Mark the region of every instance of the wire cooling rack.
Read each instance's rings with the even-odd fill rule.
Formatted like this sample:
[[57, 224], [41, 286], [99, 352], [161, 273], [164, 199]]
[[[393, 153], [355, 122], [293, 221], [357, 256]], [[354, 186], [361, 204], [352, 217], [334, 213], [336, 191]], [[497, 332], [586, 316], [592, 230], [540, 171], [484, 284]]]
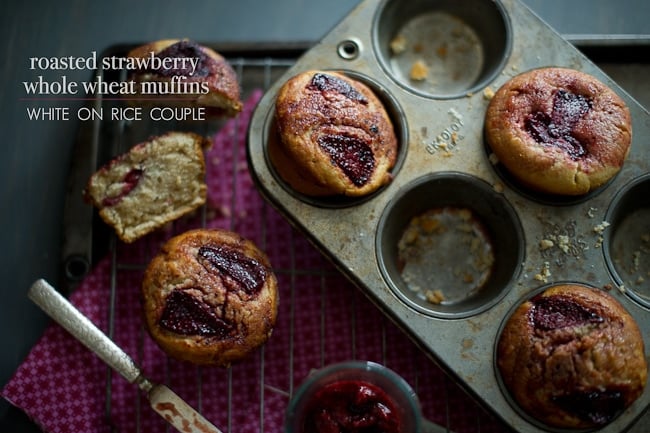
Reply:
[[[81, 131], [72, 170], [64, 229], [65, 236], [64, 257], [67, 287], [72, 288], [99, 261], [106, 259], [110, 289], [106, 305], [97, 306], [108, 314], [108, 334], [140, 364], [148, 376], [159, 382], [165, 382], [224, 432], [281, 432], [284, 411], [295, 389], [311, 371], [331, 363], [353, 359], [380, 362], [402, 375], [416, 390], [427, 418], [456, 433], [510, 431], [470, 397], [326, 260], [258, 194], [247, 171], [245, 146], [248, 116], [259, 96], [291, 66], [304, 47], [216, 47], [236, 70], [247, 106], [244, 113], [234, 120], [174, 123], [168, 122], [97, 120]], [[142, 325], [139, 308], [139, 286], [144, 268], [167, 238], [195, 227], [217, 227], [232, 230], [250, 239], [269, 255], [280, 289], [280, 311], [274, 333], [266, 345], [247, 359], [227, 369], [196, 367], [166, 357], [151, 341]], [[199, 211], [131, 245], [122, 244], [85, 204], [74, 202], [81, 199], [74, 195], [98, 166], [142, 140], [170, 129], [191, 130], [212, 138], [214, 146], [206, 153], [208, 201]], [[164, 431], [169, 428], [152, 413], [141, 396], [108, 369], [106, 380], [105, 418], [112, 431]], [[125, 102], [99, 97], [92, 103], [107, 110]], [[100, 72], [106, 81], [126, 79], [113, 71]], [[109, 55], [124, 55], [128, 46], [107, 49]]]

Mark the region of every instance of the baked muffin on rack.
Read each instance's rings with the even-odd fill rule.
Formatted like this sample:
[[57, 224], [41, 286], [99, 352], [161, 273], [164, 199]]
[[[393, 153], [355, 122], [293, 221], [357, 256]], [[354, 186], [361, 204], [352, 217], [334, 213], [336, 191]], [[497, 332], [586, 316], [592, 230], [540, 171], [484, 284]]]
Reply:
[[90, 177], [84, 192], [85, 198], [97, 208], [103, 221], [114, 228], [117, 235], [122, 241], [129, 243], [194, 210], [205, 203], [207, 191], [205, 180], [205, 172], [204, 149], [210, 145], [209, 140], [197, 134], [184, 132], [169, 132], [162, 135], [153, 137], [132, 147], [129, 151], [116, 157], [100, 168]]
[[647, 366], [643, 339], [636, 321], [613, 296], [601, 290], [577, 284], [557, 284], [521, 304], [507, 321], [498, 342], [496, 360], [505, 386], [522, 409], [531, 416], [548, 425], [561, 428], [593, 428], [605, 425], [634, 402], [643, 392], [647, 378]]
[[179, 235], [169, 240], [149, 264], [145, 272], [142, 287], [145, 322], [150, 335], [163, 351], [175, 358], [200, 365], [212, 365], [225, 367], [242, 359], [267, 341], [275, 325], [279, 298], [276, 279], [266, 255], [250, 241], [233, 232], [214, 229], [196, 229]]
[[197, 61], [196, 68], [188, 62], [183, 65], [179, 61], [179, 67], [175, 69], [161, 67], [136, 70], [129, 76], [135, 83], [136, 94], [130, 97], [130, 101], [135, 104], [146, 105], [187, 106], [205, 107], [207, 114], [215, 116], [222, 115], [233, 117], [241, 111], [243, 106], [240, 97], [240, 89], [236, 74], [230, 64], [218, 53], [210, 48], [185, 39], [166, 39], [152, 42], [135, 48], [128, 52], [127, 58], [144, 59], [153, 55], [162, 59], [191, 59]]
[[391, 170], [395, 164], [398, 145], [392, 122], [382, 103], [369, 87], [360, 81], [338, 72], [312, 70], [297, 74], [286, 82], [278, 92], [275, 108], [275, 115], [279, 140], [271, 141], [269, 151], [272, 162], [280, 176], [295, 190], [308, 196], [361, 196], [369, 194], [392, 180]]
[[607, 183], [621, 168], [629, 152], [632, 134], [631, 118], [629, 110], [624, 101], [610, 88], [591, 75], [569, 68], [549, 67], [528, 71], [512, 78], [499, 89], [491, 100], [486, 113], [485, 124], [486, 140], [499, 162], [523, 185], [541, 193], [569, 196], [583, 195]]

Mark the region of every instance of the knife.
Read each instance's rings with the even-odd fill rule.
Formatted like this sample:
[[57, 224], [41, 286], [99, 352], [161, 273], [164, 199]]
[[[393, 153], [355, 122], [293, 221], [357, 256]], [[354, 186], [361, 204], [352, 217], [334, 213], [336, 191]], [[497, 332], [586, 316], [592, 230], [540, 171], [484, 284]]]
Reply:
[[154, 383], [147, 379], [129, 356], [64, 297], [45, 280], [39, 279], [29, 288], [28, 297], [53, 319], [128, 381], [137, 385], [147, 396], [152, 408], [176, 429], [185, 433], [223, 433], [208, 421], [167, 386]]

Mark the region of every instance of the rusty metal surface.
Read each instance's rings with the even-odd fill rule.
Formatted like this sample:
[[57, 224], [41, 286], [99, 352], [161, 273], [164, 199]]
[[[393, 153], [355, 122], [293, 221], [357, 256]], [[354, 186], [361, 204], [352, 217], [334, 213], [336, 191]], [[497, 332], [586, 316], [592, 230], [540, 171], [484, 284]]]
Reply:
[[[638, 296], [631, 295], [635, 288], [614, 276], [616, 258], [610, 257], [613, 231], [625, 237], [626, 227], [620, 230], [607, 219], [619, 216], [618, 206], [627, 196], [627, 212], [646, 209], [650, 205], [637, 188], [627, 191], [628, 185], [650, 172], [647, 141], [650, 130], [650, 117], [647, 111], [588, 59], [516, 0], [494, 1], [476, 0], [477, 6], [503, 8], [504, 22], [490, 18], [497, 31], [506, 31], [509, 39], [501, 42], [501, 59], [491, 60], [494, 74], [487, 73], [465, 89], [447, 93], [442, 89], [413, 89], [400, 80], [387, 59], [385, 29], [377, 26], [392, 26], [385, 13], [395, 1], [367, 0], [355, 9], [318, 44], [305, 53], [265, 94], [254, 115], [249, 133], [248, 154], [251, 172], [265, 197], [313, 241], [327, 256], [379, 306], [462, 383], [466, 388], [517, 430], [524, 432], [548, 431], [515, 408], [501, 388], [493, 361], [495, 344], [501, 324], [515, 306], [531, 293], [544, 285], [562, 281], [573, 281], [608, 289], [638, 321], [649, 349], [650, 319], [645, 287], [639, 279]], [[631, 152], [621, 172], [612, 182], [595, 194], [573, 200], [537, 196], [521, 190], [491, 163], [483, 139], [483, 120], [488, 101], [485, 93], [495, 90], [513, 76], [528, 69], [552, 65], [578, 69], [597, 77], [624, 98], [632, 114], [634, 133]], [[368, 82], [383, 96], [393, 114], [401, 141], [401, 157], [392, 183], [370, 198], [359, 201], [332, 202], [306, 199], [292, 192], [278, 177], [269, 163], [265, 148], [272, 131], [274, 99], [279, 86], [289, 77], [301, 71], [314, 68], [344, 70]], [[486, 199], [497, 209], [511, 209], [513, 214], [508, 246], [511, 255], [522, 260], [506, 270], [495, 300], [486, 308], [473, 309], [466, 314], [452, 311], [442, 314], [420, 308], [405, 300], [385, 266], [384, 238], [391, 211], [411, 187], [430, 176], [453, 180], [469, 179], [467, 188], [496, 191]], [[650, 402], [650, 391], [647, 387], [644, 393], [627, 411], [599, 431], [606, 432], [623, 432], [642, 414]], [[549, 239], [562, 239], [551, 248], [540, 248], [540, 242]], [[452, 2], [441, 2], [442, 8], [451, 8]]]

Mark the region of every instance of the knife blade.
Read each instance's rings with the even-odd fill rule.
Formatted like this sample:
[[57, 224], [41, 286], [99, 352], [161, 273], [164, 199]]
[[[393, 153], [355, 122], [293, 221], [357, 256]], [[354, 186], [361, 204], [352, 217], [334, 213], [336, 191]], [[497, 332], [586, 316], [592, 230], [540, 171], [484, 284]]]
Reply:
[[28, 297], [48, 315], [129, 382], [137, 385], [147, 396], [151, 407], [156, 412], [175, 428], [181, 432], [188, 433], [223, 433], [167, 386], [150, 381], [128, 355], [52, 286], [42, 278], [33, 283], [28, 292]]

